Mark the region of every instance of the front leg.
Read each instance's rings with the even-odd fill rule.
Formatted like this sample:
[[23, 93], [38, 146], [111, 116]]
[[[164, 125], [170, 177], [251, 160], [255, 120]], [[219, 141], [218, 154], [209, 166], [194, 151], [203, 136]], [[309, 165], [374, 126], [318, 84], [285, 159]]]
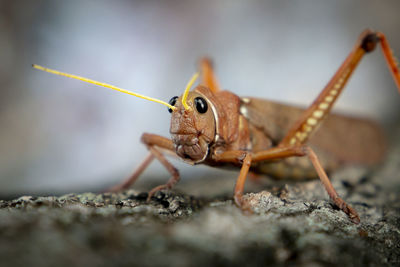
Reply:
[[165, 157], [161, 152], [161, 150], [165, 151], [171, 154], [175, 155], [175, 148], [173, 143], [171, 140], [164, 137], [152, 134], [144, 133], [141, 138], [141, 140], [148, 148], [150, 153], [134, 172], [134, 173], [121, 183], [109, 189], [108, 191], [117, 192], [128, 188], [135, 183], [138, 178], [153, 160], [156, 157], [161, 163], [168, 171], [171, 175], [170, 180], [166, 184], [158, 186], [149, 191], [148, 200], [158, 191], [166, 188], [171, 189], [179, 180], [179, 174], [177, 170]]
[[155, 187], [151, 190], [149, 192], [147, 200], [148, 202], [154, 194], [158, 191], [165, 189], [171, 189], [180, 179], [179, 173], [177, 169], [172, 165], [156, 147], [150, 145], [149, 149], [151, 152], [161, 163], [168, 171], [171, 175], [171, 177], [167, 182], [166, 184], [160, 185]]

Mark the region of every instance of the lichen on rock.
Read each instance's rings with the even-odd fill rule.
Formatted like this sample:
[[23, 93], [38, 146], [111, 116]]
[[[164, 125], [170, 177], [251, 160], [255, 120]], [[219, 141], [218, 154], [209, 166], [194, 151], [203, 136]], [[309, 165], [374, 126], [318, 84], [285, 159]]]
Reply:
[[182, 181], [177, 190], [158, 192], [146, 203], [147, 194], [136, 190], [129, 190], [119, 193], [88, 193], [41, 197], [23, 196], [13, 200], [0, 200], [0, 259], [3, 266], [114, 266], [119, 265], [142, 266], [202, 266], [215, 265], [219, 266], [280, 265], [313, 266], [398, 266], [400, 262], [400, 183], [399, 175], [400, 147], [398, 143], [392, 150], [388, 158], [382, 166], [373, 171], [355, 167], [345, 169], [333, 174], [332, 181], [339, 194], [358, 211], [362, 222], [358, 225], [353, 224], [345, 214], [331, 203], [318, 180], [295, 183], [275, 183], [257, 184], [249, 182], [246, 187], [255, 193], [247, 193], [244, 197], [254, 210], [253, 214], [244, 214], [233, 204], [231, 193], [217, 196], [210, 194], [192, 196], [190, 188], [196, 187], [196, 192], [210, 192], [210, 188], [228, 192], [232, 191], [234, 179], [219, 177]]

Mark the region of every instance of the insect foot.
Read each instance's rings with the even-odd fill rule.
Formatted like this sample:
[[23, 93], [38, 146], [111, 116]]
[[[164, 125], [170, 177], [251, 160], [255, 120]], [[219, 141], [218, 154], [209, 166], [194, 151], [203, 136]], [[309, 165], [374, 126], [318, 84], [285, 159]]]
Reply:
[[253, 206], [250, 200], [246, 198], [243, 198], [243, 196], [235, 194], [234, 197], [234, 201], [237, 207], [241, 209], [242, 212], [246, 215], [250, 215], [254, 213], [252, 206], [253, 208]]
[[342, 199], [339, 197], [337, 197], [334, 201], [337, 206], [344, 212], [347, 214], [353, 223], [358, 224], [360, 223], [360, 219], [358, 213]]
[[156, 187], [149, 191], [148, 196], [146, 201], [149, 202], [156, 192], [167, 189], [167, 190], [172, 189], [170, 188], [172, 187], [167, 184], [163, 185], [160, 185]]

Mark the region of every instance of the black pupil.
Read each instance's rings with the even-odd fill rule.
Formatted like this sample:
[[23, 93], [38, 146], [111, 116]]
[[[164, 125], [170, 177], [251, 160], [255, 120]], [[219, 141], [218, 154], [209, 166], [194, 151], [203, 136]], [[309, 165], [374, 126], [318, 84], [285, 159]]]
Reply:
[[[172, 97], [169, 101], [169, 104], [173, 106], [174, 106], [178, 98], [178, 96], [176, 96]], [[173, 110], [170, 108], [168, 108], [169, 113], [172, 113]]]
[[203, 113], [207, 112], [208, 106], [206, 100], [201, 97], [197, 97], [194, 99], [194, 103], [196, 107], [196, 108], [199, 113]]

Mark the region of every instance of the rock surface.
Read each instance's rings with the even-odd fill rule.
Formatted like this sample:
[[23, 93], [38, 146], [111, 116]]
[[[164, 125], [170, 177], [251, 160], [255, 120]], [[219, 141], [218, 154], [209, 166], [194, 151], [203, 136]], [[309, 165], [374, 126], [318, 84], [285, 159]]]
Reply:
[[[246, 188], [252, 192], [245, 196], [252, 204], [255, 214], [245, 215], [232, 204], [231, 196], [234, 180], [212, 177], [200, 180], [188, 180], [180, 185], [177, 190], [157, 193], [150, 202], [146, 202], [147, 194], [134, 189], [116, 194], [107, 193], [101, 194], [87, 193], [66, 195], [59, 197], [38, 197], [24, 196], [11, 201], [0, 200], [0, 252], [1, 266], [205, 266], [213, 265], [222, 266], [279, 265], [316, 266], [395, 266], [400, 264], [400, 144], [392, 148], [387, 161], [377, 169], [373, 170], [352, 167], [333, 174], [332, 179], [334, 186], [342, 197], [358, 211], [362, 222], [358, 225], [353, 224], [344, 213], [332, 205], [318, 180], [298, 183], [277, 183], [273, 181], [253, 183], [249, 182]], [[219, 195], [210, 193], [215, 191], [223, 193]], [[196, 194], [196, 192], [209, 192], [208, 194]]]

